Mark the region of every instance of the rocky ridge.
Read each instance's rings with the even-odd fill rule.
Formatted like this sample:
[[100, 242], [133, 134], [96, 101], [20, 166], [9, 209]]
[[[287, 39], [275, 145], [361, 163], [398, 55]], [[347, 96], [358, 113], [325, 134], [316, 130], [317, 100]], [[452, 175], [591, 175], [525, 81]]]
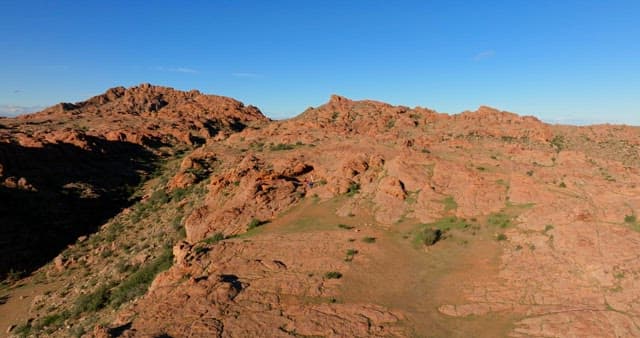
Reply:
[[[128, 272], [109, 275], [112, 282], [67, 289], [70, 298], [104, 296], [93, 314], [59, 296], [54, 311], [31, 310], [43, 316], [30, 327], [63, 337], [74, 329], [96, 336], [237, 336], [267, 334], [271, 336], [401, 336], [434, 333], [460, 337], [473, 332], [514, 336], [561, 336], [568, 332], [582, 336], [635, 336], [639, 314], [630, 300], [637, 291], [635, 246], [640, 239], [636, 214], [640, 206], [640, 131], [637, 127], [604, 125], [585, 127], [557, 126], [487, 107], [451, 116], [423, 108], [411, 108], [333, 96], [329, 102], [289, 120], [268, 122], [258, 111], [227, 98], [201, 97], [195, 92], [157, 95], [158, 87], [139, 86], [129, 95], [119, 87], [80, 104], [58, 106], [5, 124], [19, 129], [25, 122], [62, 115], [70, 119], [134, 111], [148, 122], [164, 126], [187, 115], [194, 119], [191, 138], [168, 126], [161, 136], [144, 124], [147, 137], [165, 144], [192, 146], [194, 133], [205, 140], [168, 165], [160, 178], [149, 180], [139, 203], [107, 223], [95, 238], [118, 222], [125, 225], [120, 236], [142, 236], [128, 233], [129, 225], [150, 235], [154, 227], [164, 232], [184, 229], [184, 234], [165, 236], [162, 243], [172, 244], [173, 265], [154, 280], [146, 295], [121, 302], [115, 297], [129, 279]], [[387, 261], [392, 256], [421, 278], [378, 271], [377, 264]], [[393, 300], [408, 298], [406, 288], [434, 301], [421, 310]], [[65, 272], [74, 274], [77, 264], [67, 258], [61, 267], [45, 266], [41, 271], [53, 279]], [[410, 285], [401, 289], [372, 284], [374, 272]], [[143, 267], [158, 257], [160, 248], [139, 263], [133, 254], [117, 254], [127, 265]], [[148, 213], [136, 228], [131, 216], [165, 202], [167, 206]], [[181, 214], [176, 227], [162, 227], [172, 215], [163, 214], [180, 206]], [[70, 257], [93, 256], [78, 242], [67, 252]], [[215, 120], [221, 133], [198, 128], [196, 121]], [[425, 241], [426, 231], [437, 228], [444, 235], [440, 241]], [[171, 150], [128, 136], [153, 152]], [[488, 325], [484, 318], [508, 317], [504, 326]], [[41, 325], [53, 313], [67, 313], [62, 321]], [[89, 134], [109, 134], [106, 123], [89, 129]], [[207, 114], [194, 114], [202, 102], [212, 102]], [[107, 244], [95, 239], [90, 246], [95, 253]], [[116, 263], [104, 257], [96, 259], [105, 267]], [[90, 327], [98, 317], [110, 325]], [[226, 123], [224, 107], [235, 107]], [[142, 100], [136, 92], [153, 93]], [[235, 128], [237, 120], [250, 127]], [[364, 279], [372, 290], [362, 290]], [[469, 271], [467, 266], [488, 267]], [[438, 267], [438, 261], [448, 262], [446, 267]], [[449, 327], [437, 323], [459, 323]]]

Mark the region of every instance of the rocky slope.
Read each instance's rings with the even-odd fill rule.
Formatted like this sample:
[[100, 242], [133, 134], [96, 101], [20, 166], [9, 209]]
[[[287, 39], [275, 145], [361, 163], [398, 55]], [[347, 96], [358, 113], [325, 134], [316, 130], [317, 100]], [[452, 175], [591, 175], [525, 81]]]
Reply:
[[[31, 116], [0, 120], [5, 143], [14, 144], [27, 133], [31, 142], [49, 142], [46, 136], [79, 122], [81, 135], [100, 142], [122, 142], [163, 160], [152, 179], [137, 176], [139, 200], [120, 213], [118, 208], [93, 223], [102, 225], [93, 235], [83, 237], [22, 282], [28, 285], [64, 285], [30, 300], [29, 322], [11, 330], [16, 335], [157, 337], [314, 336], [568, 336], [618, 337], [639, 335], [637, 246], [640, 241], [637, 213], [640, 207], [640, 127], [602, 125], [586, 127], [558, 126], [487, 107], [451, 116], [423, 108], [411, 108], [334, 96], [325, 104], [286, 121], [267, 121], [257, 110], [229, 99], [144, 85], [129, 89], [116, 88], [83, 103], [60, 105]], [[39, 192], [46, 186], [12, 165], [2, 175], [13, 178], [12, 191]], [[89, 181], [96, 173], [87, 168], [79, 181], [97, 191], [109, 190]], [[108, 175], [114, 187], [123, 185], [121, 177]], [[114, 138], [113, 122], [121, 123], [120, 135]], [[0, 163], [11, 163], [6, 155]]]
[[185, 92], [145, 84], [127, 89], [121, 87], [110, 89], [106, 93], [75, 104], [63, 103], [34, 114], [0, 120], [0, 190], [0, 223], [4, 227], [0, 241], [0, 278], [9, 272], [15, 273], [28, 272], [57, 255], [60, 250], [79, 236], [89, 234], [129, 203], [128, 199], [136, 186], [152, 174], [160, 162], [180, 151], [186, 151], [195, 145], [225, 138], [228, 134], [241, 130], [251, 123], [263, 123], [267, 121], [258, 109], [228, 98], [200, 94], [196, 91]]

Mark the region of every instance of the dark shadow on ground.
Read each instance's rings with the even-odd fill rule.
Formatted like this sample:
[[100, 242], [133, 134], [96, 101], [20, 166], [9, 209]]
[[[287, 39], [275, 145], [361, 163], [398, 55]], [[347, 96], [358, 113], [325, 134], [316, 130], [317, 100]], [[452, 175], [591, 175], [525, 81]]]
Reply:
[[14, 188], [0, 187], [0, 280], [4, 279], [11, 270], [13, 276], [17, 272], [29, 273], [51, 260], [80, 236], [95, 232], [99, 226], [131, 203], [129, 199], [134, 189], [155, 166], [158, 162], [154, 154], [140, 145], [85, 136], [90, 149], [84, 149], [68, 143], [45, 144], [42, 148], [23, 147], [15, 143], [0, 143], [0, 163], [3, 167], [3, 177], [24, 177], [37, 191]]

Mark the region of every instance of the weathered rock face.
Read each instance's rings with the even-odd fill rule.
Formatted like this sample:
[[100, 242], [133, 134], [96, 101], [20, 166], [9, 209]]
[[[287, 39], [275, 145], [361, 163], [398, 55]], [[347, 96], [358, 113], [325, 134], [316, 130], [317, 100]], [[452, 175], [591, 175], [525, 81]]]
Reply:
[[[256, 336], [285, 337], [294, 334], [306, 336], [381, 336], [402, 335], [402, 330], [398, 325], [402, 315], [372, 304], [340, 304], [326, 301], [339, 294], [339, 281], [326, 278], [317, 272], [327, 270], [348, 271], [348, 262], [337, 263], [332, 257], [338, 257], [347, 249], [346, 232], [339, 238], [332, 237], [328, 242], [328, 233], [315, 233], [290, 236], [270, 236], [248, 243], [240, 241], [228, 241], [215, 245], [192, 245], [181, 243], [174, 247], [175, 261], [174, 268], [159, 276], [154, 282], [147, 297], [136, 305], [134, 309], [121, 315], [117, 322], [126, 323], [133, 321], [129, 330], [125, 331], [123, 337], [168, 335], [173, 336]], [[342, 239], [343, 245], [337, 246], [332, 244]], [[317, 246], [308, 243], [322, 243]]]

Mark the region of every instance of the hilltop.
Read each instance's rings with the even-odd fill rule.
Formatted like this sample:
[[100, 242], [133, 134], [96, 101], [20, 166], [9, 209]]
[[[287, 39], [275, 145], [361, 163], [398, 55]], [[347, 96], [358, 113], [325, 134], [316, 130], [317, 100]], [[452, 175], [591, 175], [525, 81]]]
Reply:
[[636, 216], [640, 206], [640, 128], [620, 125], [574, 126], [549, 125], [535, 118], [484, 107], [450, 116], [427, 108], [396, 106], [370, 100], [358, 101], [335, 95], [326, 103], [285, 121], [270, 121], [258, 109], [229, 98], [148, 85], [127, 88], [117, 87], [81, 103], [63, 103], [34, 114], [0, 120], [0, 193], [0, 222], [4, 230], [0, 272], [6, 278], [0, 293], [0, 325], [11, 325], [11, 334], [29, 336], [165, 337], [200, 336], [489, 336], [640, 336], [636, 323], [640, 318], [634, 297], [639, 291], [640, 224]]

